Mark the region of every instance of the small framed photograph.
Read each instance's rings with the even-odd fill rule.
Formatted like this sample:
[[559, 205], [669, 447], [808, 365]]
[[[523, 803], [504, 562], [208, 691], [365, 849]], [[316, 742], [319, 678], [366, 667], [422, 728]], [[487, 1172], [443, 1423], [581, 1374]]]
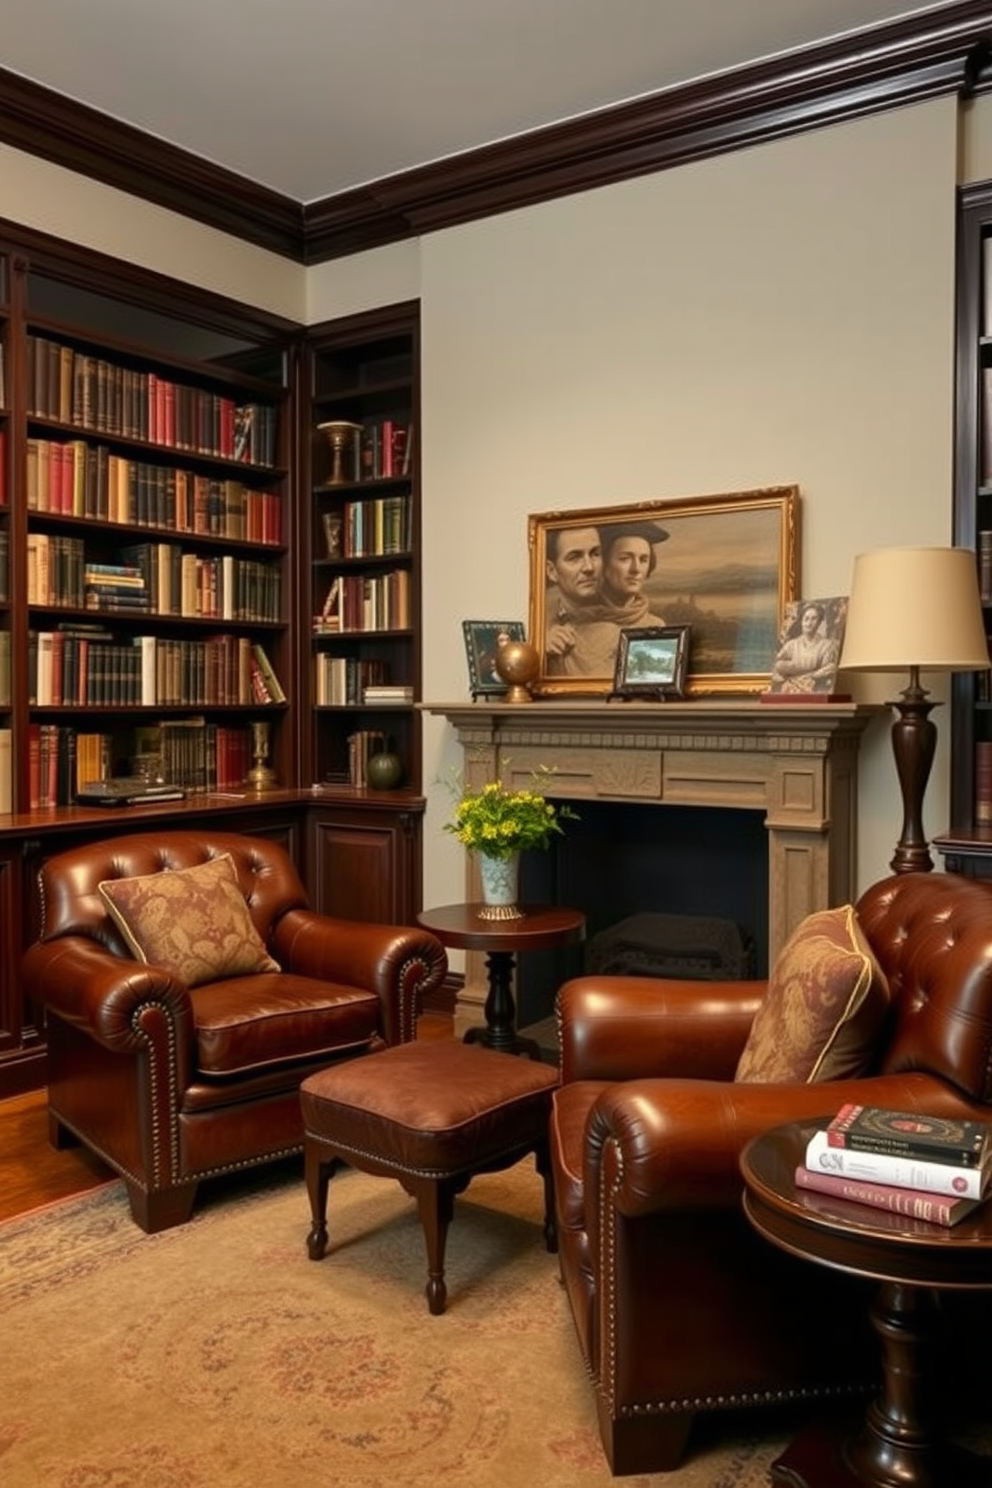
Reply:
[[690, 625], [665, 626], [622, 629], [619, 633], [613, 695], [626, 698], [678, 699], [683, 697], [688, 660]]
[[524, 623], [520, 621], [462, 620], [467, 659], [471, 696], [502, 694], [507, 691], [507, 683], [501, 679], [495, 669], [495, 659], [497, 648], [507, 640], [522, 641], [526, 639]]

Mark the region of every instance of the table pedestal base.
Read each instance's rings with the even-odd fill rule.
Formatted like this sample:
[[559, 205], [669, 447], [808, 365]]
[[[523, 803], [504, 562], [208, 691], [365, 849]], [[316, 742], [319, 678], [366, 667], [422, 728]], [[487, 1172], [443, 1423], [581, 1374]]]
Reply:
[[486, 1025], [469, 1029], [464, 1036], [465, 1043], [480, 1043], [485, 1047], [501, 1052], [516, 1054], [525, 1053], [534, 1060], [541, 1061], [541, 1050], [536, 1040], [517, 1034], [515, 1025], [516, 1011], [512, 988], [515, 960], [512, 952], [495, 951], [488, 954], [486, 959], [489, 987], [485, 1007]]
[[863, 1426], [847, 1433], [821, 1428], [805, 1430], [770, 1467], [771, 1482], [781, 1488], [992, 1488], [992, 1459], [967, 1453], [946, 1439], [934, 1419], [930, 1361], [937, 1298], [929, 1288], [893, 1282], [883, 1283], [871, 1316], [882, 1346], [883, 1384], [879, 1398], [870, 1406]]

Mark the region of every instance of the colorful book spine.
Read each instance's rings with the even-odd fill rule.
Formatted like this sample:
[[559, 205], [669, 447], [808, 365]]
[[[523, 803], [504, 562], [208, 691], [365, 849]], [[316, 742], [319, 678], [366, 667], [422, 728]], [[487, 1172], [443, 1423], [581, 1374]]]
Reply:
[[830, 1174], [800, 1166], [795, 1171], [795, 1187], [826, 1194], [843, 1200], [948, 1227], [956, 1223], [978, 1207], [977, 1200], [958, 1199], [935, 1193], [892, 1186]]
[[830, 1145], [826, 1130], [814, 1134], [806, 1147], [805, 1166], [816, 1171], [893, 1186], [978, 1200], [982, 1197], [990, 1171], [988, 1165], [969, 1168], [899, 1155], [851, 1150]]

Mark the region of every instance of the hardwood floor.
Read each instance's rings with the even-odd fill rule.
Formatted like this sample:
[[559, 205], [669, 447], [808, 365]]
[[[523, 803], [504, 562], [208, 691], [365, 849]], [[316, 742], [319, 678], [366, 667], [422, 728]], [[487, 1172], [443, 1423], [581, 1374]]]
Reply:
[[[0, 1185], [0, 1220], [9, 1219], [52, 1201], [81, 1193], [96, 1187], [114, 1177], [113, 1171], [82, 1147], [54, 1150], [47, 1140], [47, 1093], [43, 1089], [0, 1101], [0, 1149], [3, 1153], [3, 1179]], [[442, 1013], [426, 1012], [421, 1017], [418, 1027], [419, 1038], [443, 1038], [453, 1036], [453, 1018]]]

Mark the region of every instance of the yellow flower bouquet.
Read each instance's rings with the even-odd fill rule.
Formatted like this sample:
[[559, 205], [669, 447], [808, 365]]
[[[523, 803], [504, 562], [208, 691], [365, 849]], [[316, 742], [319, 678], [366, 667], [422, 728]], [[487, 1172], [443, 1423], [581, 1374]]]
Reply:
[[510, 790], [500, 781], [489, 782], [478, 791], [465, 791], [457, 803], [453, 818], [445, 826], [467, 849], [495, 858], [507, 858], [517, 852], [531, 848], [546, 849], [554, 835], [562, 833], [562, 819], [578, 819], [567, 804], [555, 805], [547, 800], [541, 788], [551, 776], [551, 770], [541, 770], [533, 776], [533, 789]]

